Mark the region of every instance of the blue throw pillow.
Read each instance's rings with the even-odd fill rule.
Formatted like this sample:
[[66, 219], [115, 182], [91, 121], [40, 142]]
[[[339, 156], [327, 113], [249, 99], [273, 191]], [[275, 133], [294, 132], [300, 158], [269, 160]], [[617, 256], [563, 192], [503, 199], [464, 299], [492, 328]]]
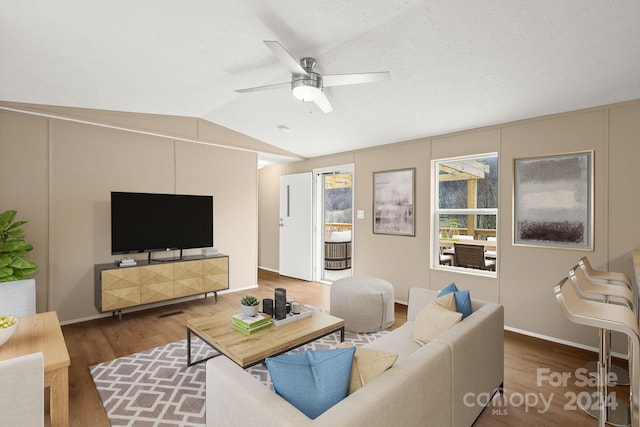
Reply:
[[355, 351], [355, 346], [342, 349], [310, 351], [305, 351], [269, 358], [265, 360], [275, 391], [311, 419], [315, 418], [347, 396], [349, 388], [352, 364]]
[[460, 291], [453, 282], [441, 290], [438, 296], [443, 296], [449, 293], [454, 293], [454, 296], [456, 304], [456, 311], [462, 314], [462, 320], [471, 314], [472, 314], [472, 306], [470, 298], [470, 292], [467, 290]]

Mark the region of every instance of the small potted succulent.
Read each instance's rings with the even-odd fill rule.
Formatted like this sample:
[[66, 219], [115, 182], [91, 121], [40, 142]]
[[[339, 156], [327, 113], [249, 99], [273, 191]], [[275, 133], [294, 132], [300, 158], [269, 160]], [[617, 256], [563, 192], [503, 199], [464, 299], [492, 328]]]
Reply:
[[240, 302], [241, 304], [241, 311], [243, 315], [248, 316], [253, 316], [257, 315], [259, 302], [257, 298], [251, 295], [247, 295], [242, 298]]

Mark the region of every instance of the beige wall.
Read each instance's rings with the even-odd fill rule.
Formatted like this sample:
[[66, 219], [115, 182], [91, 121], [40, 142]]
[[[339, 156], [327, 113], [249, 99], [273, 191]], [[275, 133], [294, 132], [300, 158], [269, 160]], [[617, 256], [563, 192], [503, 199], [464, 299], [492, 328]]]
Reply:
[[279, 261], [279, 251], [272, 248], [278, 249], [279, 233], [279, 176], [285, 173], [286, 168], [283, 164], [270, 167], [261, 169], [260, 174], [263, 178], [258, 180], [259, 184], [258, 189], [259, 198], [258, 210], [259, 214], [258, 261], [258, 266], [272, 266], [268, 268], [276, 271]]
[[415, 228], [416, 236], [421, 236], [428, 231], [428, 214], [430, 207], [429, 198], [423, 196], [423, 191], [428, 188], [428, 173], [423, 159], [429, 159], [428, 146], [420, 141], [359, 152], [355, 155], [355, 169], [354, 210], [364, 210], [365, 219], [356, 219], [353, 228], [354, 242], [353, 247], [353, 268], [354, 274], [380, 277], [394, 284], [397, 299], [406, 302], [409, 288], [413, 285], [421, 283], [428, 271], [428, 259], [423, 256], [428, 253], [428, 240], [420, 237], [373, 234], [372, 229], [373, 185], [373, 172], [396, 169], [416, 168]]
[[[459, 133], [410, 141], [257, 170], [255, 152], [223, 148], [74, 122], [0, 110], [0, 210], [18, 209], [21, 219], [28, 219], [27, 237], [34, 245], [33, 257], [42, 269], [36, 274], [38, 310], [56, 309], [63, 321], [94, 316], [92, 265], [117, 259], [110, 255], [108, 196], [111, 190], [148, 191], [213, 194], [215, 198], [215, 245], [230, 255], [230, 281], [232, 289], [256, 285], [256, 265], [278, 271], [278, 191], [280, 175], [351, 163], [355, 165], [355, 210], [365, 210], [365, 218], [354, 223], [354, 273], [376, 275], [390, 280], [396, 286], [396, 299], [405, 301], [409, 286], [420, 286], [437, 289], [452, 281], [479, 297], [505, 304], [506, 326], [594, 347], [597, 337], [592, 329], [572, 325], [562, 316], [553, 297], [553, 287], [582, 255], [588, 255], [595, 267], [634, 274], [629, 252], [640, 247], [640, 230], [635, 225], [640, 199], [635, 195], [640, 154], [640, 100], [632, 102], [528, 120]], [[498, 151], [500, 160], [500, 265], [496, 279], [430, 268], [431, 232], [431, 162], [438, 159]], [[585, 252], [543, 248], [514, 247], [511, 243], [512, 164], [514, 158], [586, 150], [595, 151], [594, 251]], [[416, 237], [375, 235], [371, 231], [372, 175], [374, 171], [416, 167]], [[168, 134], [235, 143], [243, 138], [226, 129], [177, 118], [133, 117], [123, 114], [74, 111], [75, 116], [125, 127], [133, 123], [138, 130], [158, 126]], [[244, 149], [260, 145], [255, 140], [247, 140]]]
[[[273, 170], [260, 170], [259, 177], [261, 189], [275, 188], [280, 173], [294, 173], [347, 163], [350, 158], [355, 165], [355, 210], [365, 210], [365, 219], [354, 221], [354, 274], [379, 276], [394, 283], [397, 301], [406, 301], [408, 287], [415, 286], [438, 289], [453, 281], [460, 287], [470, 289], [473, 296], [502, 303], [505, 307], [505, 325], [534, 334], [593, 347], [597, 347], [597, 331], [572, 324], [561, 314], [552, 289], [582, 256], [587, 255], [596, 268], [623, 272], [633, 277], [633, 267], [629, 251], [640, 248], [640, 230], [636, 225], [637, 214], [640, 210], [640, 199], [637, 195], [638, 170], [637, 161], [640, 157], [640, 101], [625, 103], [527, 120], [486, 128], [395, 144], [295, 163]], [[499, 266], [497, 278], [431, 268], [431, 162], [435, 159], [498, 152], [500, 169]], [[594, 226], [594, 251], [582, 251], [516, 246], [512, 246], [512, 171], [515, 158], [579, 151], [594, 150], [595, 175]], [[372, 192], [372, 172], [403, 168], [416, 167], [416, 237], [373, 235], [371, 222]], [[277, 234], [272, 233], [278, 222], [260, 227], [260, 236], [271, 232], [270, 245], [265, 244], [260, 247], [262, 266], [277, 270]], [[260, 191], [261, 215], [269, 215], [268, 210], [277, 210], [277, 199], [264, 200]], [[273, 254], [268, 259], [262, 256], [263, 251]], [[627, 351], [618, 345], [617, 351]]]
[[[38, 311], [56, 310], [62, 321], [72, 321], [97, 315], [94, 303], [93, 268], [95, 264], [112, 262], [120, 257], [110, 255], [110, 191], [130, 191], [196, 194], [210, 194], [214, 196], [214, 237], [216, 248], [230, 256], [230, 289], [237, 289], [255, 286], [257, 282], [257, 154], [251, 151], [226, 148], [166, 138], [89, 124], [4, 111], [0, 111], [0, 210], [18, 209], [22, 219], [30, 219], [26, 236], [34, 245], [33, 257], [42, 269], [36, 274]], [[135, 254], [135, 258], [144, 259], [147, 254]], [[222, 129], [219, 134], [223, 136], [230, 131]], [[207, 132], [213, 135], [213, 128], [207, 126]], [[92, 112], [94, 121], [99, 118]], [[197, 249], [187, 253], [199, 253]], [[170, 120], [164, 124], [169, 128]]]
[[36, 302], [38, 308], [46, 307], [48, 296], [47, 286], [49, 271], [48, 259], [49, 253], [48, 245], [49, 225], [48, 221], [49, 205], [48, 201], [49, 171], [49, 152], [48, 147], [49, 121], [45, 119], [29, 117], [17, 114], [0, 114], [0, 212], [11, 209], [19, 211], [16, 220], [26, 220], [30, 222], [24, 226], [26, 233], [25, 239], [35, 247], [29, 256], [39, 265], [39, 270], [33, 277], [36, 281]]
[[36, 115], [40, 114], [49, 117], [59, 117], [80, 122], [87, 122], [101, 126], [122, 127], [135, 132], [144, 132], [179, 138], [190, 138], [214, 144], [281, 156], [302, 159], [302, 157], [255, 139], [202, 119], [191, 117], [112, 111], [20, 103], [0, 101], [0, 108], [9, 111], [27, 112]]

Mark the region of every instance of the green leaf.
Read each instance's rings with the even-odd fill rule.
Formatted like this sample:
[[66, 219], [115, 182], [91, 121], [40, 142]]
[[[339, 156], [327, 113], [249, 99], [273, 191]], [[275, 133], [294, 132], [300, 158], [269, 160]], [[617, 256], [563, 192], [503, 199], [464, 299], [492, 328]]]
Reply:
[[[6, 237], [7, 238], [3, 241], [6, 243], [7, 242], [17, 242], [24, 241], [22, 238], [13, 236], [9, 236], [10, 237]], [[8, 233], [5, 234], [8, 236], [8, 234]]]
[[14, 257], [10, 265], [9, 266], [14, 268], [15, 269], [30, 269], [35, 268], [37, 267], [35, 263], [34, 263], [30, 260], [24, 257], [16, 256], [18, 257]]
[[8, 227], [7, 230], [12, 230], [25, 224], [29, 222], [27, 221], [19, 221], [15, 222]]
[[7, 210], [7, 211], [0, 213], [0, 230], [3, 230], [9, 226], [15, 217], [17, 213], [17, 211], [13, 210]]
[[34, 248], [31, 244], [27, 243], [23, 240], [19, 239], [8, 239], [2, 247], [1, 250], [6, 253], [15, 252], [28, 252]]
[[34, 246], [28, 243], [23, 240], [21, 240], [18, 245], [18, 250], [20, 251], [24, 251], [28, 252], [32, 250]]
[[39, 269], [38, 267], [34, 265], [34, 267], [30, 268], [23, 269], [19, 270], [14, 270], [14, 275], [19, 274], [25, 277], [22, 278], [27, 278], [32, 274], [38, 271]]
[[0, 254], [0, 267], [4, 267], [8, 266], [11, 262], [12, 260], [11, 256], [7, 255], [4, 255]]
[[23, 270], [15, 270], [13, 274], [17, 281], [18, 280], [23, 280], [28, 278], [29, 274], [27, 271]]
[[13, 268], [7, 267], [0, 267], [0, 279], [14, 275], [13, 274]]
[[28, 252], [34, 249], [32, 245], [23, 240], [25, 230], [20, 227], [29, 221], [19, 221], [13, 222], [18, 211], [13, 210], [9, 210], [4, 212], [0, 213], [0, 282], [24, 279], [38, 270], [38, 266], [28, 258]]
[[6, 234], [15, 238], [15, 237], [26, 234], [24, 229], [11, 229], [14, 227], [11, 227], [7, 230]]

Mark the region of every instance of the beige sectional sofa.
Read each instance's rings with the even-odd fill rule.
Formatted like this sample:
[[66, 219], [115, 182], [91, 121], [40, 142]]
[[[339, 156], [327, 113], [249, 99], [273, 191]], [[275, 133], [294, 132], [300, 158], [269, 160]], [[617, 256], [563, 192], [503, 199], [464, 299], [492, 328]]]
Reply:
[[502, 305], [472, 299], [473, 313], [426, 345], [422, 347], [413, 340], [413, 321], [424, 306], [437, 296], [437, 292], [420, 288], [412, 288], [409, 293], [408, 322], [365, 347], [399, 354], [398, 360], [393, 367], [344, 399], [313, 420], [309, 418], [226, 357], [213, 358], [207, 362], [206, 395], [207, 426], [243, 427], [249, 425], [276, 427], [324, 426], [337, 427], [387, 427], [392, 425], [407, 427], [443, 426], [466, 427], [471, 426], [483, 409], [480, 403], [502, 386], [504, 373], [504, 314]]

